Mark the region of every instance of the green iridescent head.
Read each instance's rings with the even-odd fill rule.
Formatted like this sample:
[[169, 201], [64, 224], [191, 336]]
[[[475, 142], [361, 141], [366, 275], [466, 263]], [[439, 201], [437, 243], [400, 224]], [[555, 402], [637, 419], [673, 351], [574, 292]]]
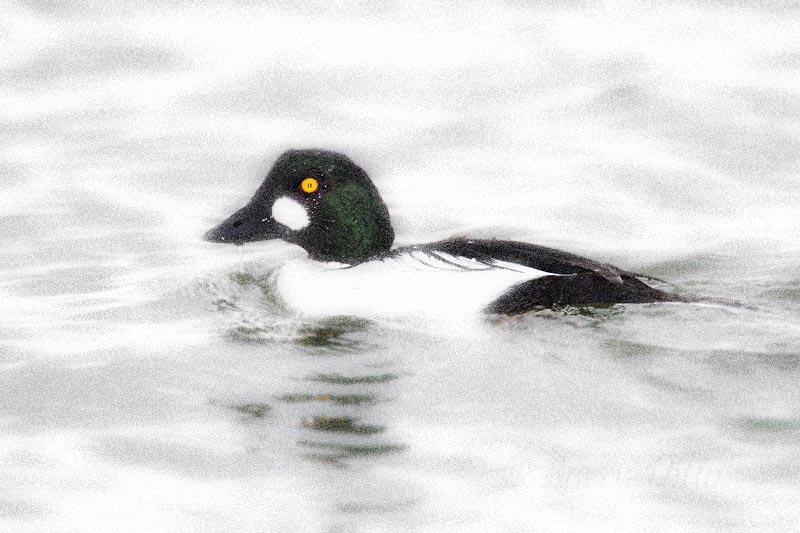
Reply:
[[367, 174], [343, 154], [321, 150], [290, 150], [280, 156], [249, 203], [204, 235], [207, 241], [240, 244], [257, 240], [280, 239], [302, 246], [315, 260], [356, 264], [384, 254], [390, 249], [394, 236], [386, 206]]

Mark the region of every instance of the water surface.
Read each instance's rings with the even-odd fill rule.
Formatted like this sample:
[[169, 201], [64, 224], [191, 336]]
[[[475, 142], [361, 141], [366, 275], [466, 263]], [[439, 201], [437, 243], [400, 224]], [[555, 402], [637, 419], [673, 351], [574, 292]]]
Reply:
[[[0, 293], [0, 526], [3, 531], [143, 531], [788, 530], [800, 523], [800, 393], [800, 243], [797, 234], [800, 74], [798, 11], [780, 3], [670, 3], [648, 10], [566, 2], [417, 5], [307, 2], [270, 6], [244, 2], [200, 4], [11, 3], [0, 25]], [[685, 292], [743, 304], [650, 305], [547, 311], [506, 320], [431, 325], [357, 317], [308, 320], [282, 307], [269, 281], [273, 268], [299, 251], [279, 242], [229, 248], [201, 242], [202, 233], [248, 199], [277, 155], [290, 146], [345, 150], [373, 176], [392, 213], [399, 245], [465, 234], [519, 239], [554, 246], [667, 279]]]

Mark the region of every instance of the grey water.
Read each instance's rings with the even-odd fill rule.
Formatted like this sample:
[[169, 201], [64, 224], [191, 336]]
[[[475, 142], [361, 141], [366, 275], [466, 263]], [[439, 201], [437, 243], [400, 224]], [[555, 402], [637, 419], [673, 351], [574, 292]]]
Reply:
[[[88, 2], [5, 2], [0, 26], [0, 530], [22, 531], [788, 531], [800, 525], [800, 163], [800, 8], [789, 2], [671, 2], [648, 5], [586, 2], [415, 3]], [[399, 245], [458, 235], [511, 238], [554, 246], [668, 280], [682, 292], [731, 303], [627, 305], [603, 309], [562, 309], [470, 324], [421, 324], [361, 317], [303, 318], [282, 307], [269, 280], [274, 267], [302, 252], [281, 242], [229, 247], [201, 242], [202, 233], [248, 199], [277, 155], [290, 146], [343, 150], [368, 171], [389, 205]]]

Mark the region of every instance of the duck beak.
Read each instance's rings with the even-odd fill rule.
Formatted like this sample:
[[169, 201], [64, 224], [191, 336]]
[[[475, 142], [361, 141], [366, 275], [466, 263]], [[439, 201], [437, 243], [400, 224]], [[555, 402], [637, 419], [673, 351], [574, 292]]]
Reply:
[[285, 232], [283, 226], [274, 221], [271, 216], [265, 216], [264, 210], [254, 204], [249, 204], [236, 212], [224, 221], [204, 234], [203, 239], [210, 242], [221, 243], [228, 243], [240, 245], [249, 242], [282, 238]]

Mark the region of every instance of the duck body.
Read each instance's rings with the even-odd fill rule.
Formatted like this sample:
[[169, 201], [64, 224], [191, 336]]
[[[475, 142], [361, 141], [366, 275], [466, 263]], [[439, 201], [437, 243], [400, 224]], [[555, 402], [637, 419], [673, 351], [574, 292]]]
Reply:
[[682, 301], [678, 297], [655, 288], [640, 280], [643, 276], [566, 252], [524, 242], [460, 238], [392, 249], [393, 234], [386, 207], [367, 174], [344, 155], [323, 150], [292, 150], [282, 155], [249, 203], [204, 236], [207, 241], [240, 244], [251, 241], [279, 238], [303, 247], [310, 256], [288, 262], [277, 271], [277, 291], [288, 306], [311, 316], [347, 315], [376, 317], [467, 315], [478, 313], [509, 315], [555, 306]]
[[391, 317], [472, 315], [481, 313], [509, 315], [555, 306], [678, 301], [676, 297], [649, 286], [633, 274], [556, 250], [520, 242], [495, 240], [452, 239], [428, 244], [398, 248], [383, 256], [355, 265], [320, 262], [305, 258], [290, 261], [279, 270], [276, 284], [279, 293], [289, 307], [311, 316], [346, 315]]
[[306, 258], [290, 262], [277, 273], [277, 289], [288, 306], [309, 315], [346, 315], [391, 317], [472, 315], [478, 313], [513, 285], [546, 276], [547, 273], [531, 268], [491, 261], [483, 262], [463, 256], [454, 256], [436, 248], [408, 247], [393, 250], [390, 254], [352, 266], [317, 262]]

